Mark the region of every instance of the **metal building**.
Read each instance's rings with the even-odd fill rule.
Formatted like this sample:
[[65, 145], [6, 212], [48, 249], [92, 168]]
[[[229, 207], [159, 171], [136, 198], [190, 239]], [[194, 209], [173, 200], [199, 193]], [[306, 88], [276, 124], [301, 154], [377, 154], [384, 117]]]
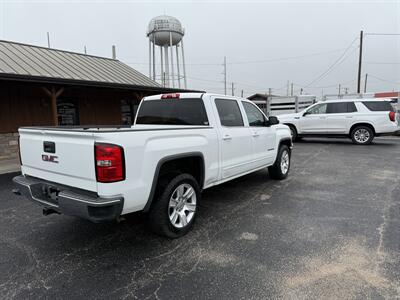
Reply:
[[[164, 15], [153, 18], [148, 25], [147, 36], [149, 39], [149, 77], [156, 81], [160, 82], [164, 87], [181, 88], [181, 80], [183, 80], [184, 88], [187, 89], [186, 71], [183, 40], [184, 30], [179, 20], [173, 17]], [[159, 62], [157, 62], [156, 48], [159, 48]], [[180, 63], [180, 54], [181, 56], [182, 63]], [[183, 74], [181, 74], [181, 65], [182, 67]], [[155, 67], [159, 65], [159, 68]]]

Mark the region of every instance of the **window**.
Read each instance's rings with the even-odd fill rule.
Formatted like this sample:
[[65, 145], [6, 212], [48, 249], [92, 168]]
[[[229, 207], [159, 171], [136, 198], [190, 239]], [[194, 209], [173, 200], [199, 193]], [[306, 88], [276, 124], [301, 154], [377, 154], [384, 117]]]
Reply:
[[347, 113], [356, 112], [357, 110], [355, 106], [354, 102], [339, 102], [337, 103], [328, 103], [327, 106], [327, 113]]
[[380, 100], [382, 101], [363, 101], [362, 103], [371, 111], [395, 111], [391, 104], [387, 101], [386, 101]]
[[251, 126], [265, 126], [265, 118], [264, 116], [257, 107], [256, 108], [253, 104], [246, 102], [243, 101], [242, 103], [248, 119], [250, 127]]
[[242, 117], [238, 104], [236, 100], [220, 99], [216, 99], [215, 102], [217, 108], [221, 123], [221, 125], [226, 126], [244, 126]]
[[203, 100], [199, 98], [187, 99], [172, 99], [152, 100], [144, 101], [139, 109], [136, 124], [148, 124], [171, 125], [209, 125], [207, 115], [204, 107]]
[[311, 108], [307, 110], [307, 114], [325, 114], [327, 109], [327, 104], [316, 104], [318, 105], [314, 106]]

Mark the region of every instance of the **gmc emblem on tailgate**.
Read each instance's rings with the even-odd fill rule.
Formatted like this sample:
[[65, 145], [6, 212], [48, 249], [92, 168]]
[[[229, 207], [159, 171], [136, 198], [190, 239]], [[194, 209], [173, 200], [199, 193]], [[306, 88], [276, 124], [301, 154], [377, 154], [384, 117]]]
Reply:
[[46, 162], [57, 163], [59, 163], [57, 159], [58, 159], [58, 156], [43, 154], [42, 156], [42, 160]]

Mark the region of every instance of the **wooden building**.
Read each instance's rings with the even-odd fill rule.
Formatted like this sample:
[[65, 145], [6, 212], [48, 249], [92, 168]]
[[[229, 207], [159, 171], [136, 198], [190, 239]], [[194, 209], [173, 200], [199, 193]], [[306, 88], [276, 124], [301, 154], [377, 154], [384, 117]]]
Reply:
[[129, 124], [133, 122], [137, 107], [142, 97], [154, 94], [179, 91], [175, 89], [165, 88], [134, 69], [115, 59], [94, 56], [53, 49], [5, 41], [0, 41], [0, 160], [18, 157], [18, 128], [22, 126], [28, 126], [59, 125], [63, 126], [80, 125], [112, 125]]

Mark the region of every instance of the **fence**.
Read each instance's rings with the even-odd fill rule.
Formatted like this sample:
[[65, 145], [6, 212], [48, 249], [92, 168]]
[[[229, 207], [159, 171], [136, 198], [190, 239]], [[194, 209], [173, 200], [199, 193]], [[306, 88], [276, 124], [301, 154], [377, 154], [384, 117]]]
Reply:
[[292, 113], [298, 112], [303, 110], [316, 102], [316, 97], [309, 95], [301, 95], [297, 96], [268, 96], [268, 99], [262, 100], [252, 100], [267, 116], [272, 115], [276, 116], [281, 114]]

